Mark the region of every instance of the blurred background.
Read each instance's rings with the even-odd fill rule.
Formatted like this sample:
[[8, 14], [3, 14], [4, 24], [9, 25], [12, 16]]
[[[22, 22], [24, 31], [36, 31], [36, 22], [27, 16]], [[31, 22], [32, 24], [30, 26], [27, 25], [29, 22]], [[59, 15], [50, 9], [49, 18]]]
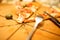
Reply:
[[11, 4], [15, 2], [16, 1], [28, 2], [30, 2], [34, 1], [39, 2], [50, 5], [54, 5], [60, 7], [60, 0], [0, 0], [0, 3], [7, 3]]

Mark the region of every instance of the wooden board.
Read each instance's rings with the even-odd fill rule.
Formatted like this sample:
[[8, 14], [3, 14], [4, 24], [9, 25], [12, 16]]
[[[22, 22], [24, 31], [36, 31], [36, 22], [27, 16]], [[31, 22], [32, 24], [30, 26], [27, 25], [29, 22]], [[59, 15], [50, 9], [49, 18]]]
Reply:
[[[28, 36], [29, 32], [31, 32], [34, 25], [34, 22], [28, 23], [18, 24], [16, 21], [12, 20], [7, 20], [3, 17], [2, 16], [4, 16], [9, 13], [11, 13], [13, 15], [13, 19], [16, 19], [17, 17], [17, 15], [15, 13], [16, 10], [15, 10], [13, 5], [4, 4], [0, 4], [0, 15], [3, 15], [1, 16], [0, 16], [0, 40], [26, 40], [27, 36]], [[43, 23], [39, 25], [38, 28], [34, 34], [32, 38], [32, 40], [60, 40], [60, 29], [52, 22], [49, 20], [45, 20], [47, 21], [41, 22]], [[60, 18], [56, 18], [59, 20], [60, 22]]]

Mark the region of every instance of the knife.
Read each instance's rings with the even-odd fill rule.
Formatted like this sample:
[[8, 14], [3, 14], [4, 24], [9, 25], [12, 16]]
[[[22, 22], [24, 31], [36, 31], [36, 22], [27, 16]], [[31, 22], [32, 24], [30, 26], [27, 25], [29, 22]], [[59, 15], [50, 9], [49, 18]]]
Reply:
[[54, 17], [48, 13], [44, 11], [44, 13], [45, 13], [49, 16], [51, 21], [57, 26], [58, 26], [59, 29], [60, 27], [60, 22]]

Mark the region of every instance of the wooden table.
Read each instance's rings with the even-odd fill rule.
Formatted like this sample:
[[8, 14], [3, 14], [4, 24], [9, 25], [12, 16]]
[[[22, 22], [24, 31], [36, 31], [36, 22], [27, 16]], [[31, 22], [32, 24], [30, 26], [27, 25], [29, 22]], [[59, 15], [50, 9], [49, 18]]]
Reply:
[[[13, 15], [13, 19], [16, 19], [17, 17], [16, 13], [15, 15], [16, 11], [13, 5], [4, 4], [0, 4], [0, 40], [25, 40], [27, 37], [29, 33], [30, 32], [31, 32], [34, 25], [34, 22], [28, 23], [18, 24], [16, 21], [12, 20], [8, 20], [5, 18], [4, 17], [6, 14], [11, 13]], [[43, 22], [42, 21], [41, 25], [39, 25], [38, 29], [37, 29], [32, 38], [32, 40], [60, 40], [60, 30], [54, 23], [49, 20], [47, 20]], [[60, 22], [60, 18], [56, 18], [59, 20]], [[2, 16], [1, 17], [1, 15], [2, 15]]]

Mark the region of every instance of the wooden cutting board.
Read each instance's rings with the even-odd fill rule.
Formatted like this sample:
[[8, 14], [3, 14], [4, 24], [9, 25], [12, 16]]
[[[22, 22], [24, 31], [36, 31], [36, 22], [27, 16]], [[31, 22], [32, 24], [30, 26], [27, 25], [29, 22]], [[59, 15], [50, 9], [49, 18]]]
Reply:
[[[16, 19], [17, 17], [16, 13], [15, 15], [16, 11], [13, 5], [5, 4], [0, 4], [0, 16], [1, 14], [2, 16], [1, 15], [0, 18], [0, 40], [26, 40], [27, 37], [30, 31], [31, 32], [32, 31], [34, 24], [34, 22], [28, 23], [18, 24], [16, 21], [12, 20], [7, 20], [6, 18], [2, 17], [3, 16], [7, 15], [5, 14], [11, 13], [13, 15], [13, 19]], [[44, 21], [40, 24], [39, 25], [37, 29], [32, 38], [32, 40], [60, 40], [60, 28], [57, 27], [54, 23], [49, 20], [46, 20]], [[59, 20], [60, 22], [60, 18], [56, 18]]]

